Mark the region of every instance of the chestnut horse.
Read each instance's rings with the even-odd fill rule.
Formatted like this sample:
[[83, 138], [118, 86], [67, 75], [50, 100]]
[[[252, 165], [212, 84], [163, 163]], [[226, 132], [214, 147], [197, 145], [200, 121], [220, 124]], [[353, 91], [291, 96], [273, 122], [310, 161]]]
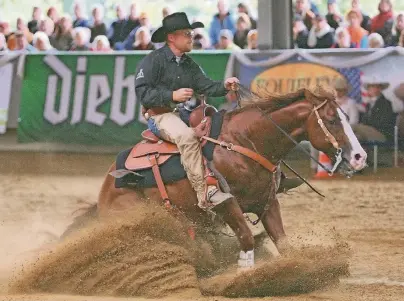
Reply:
[[[365, 168], [367, 155], [359, 143], [350, 126], [346, 116], [335, 101], [335, 95], [321, 87], [310, 90], [305, 88], [291, 94], [277, 97], [260, 97], [241, 87], [239, 93], [242, 107], [225, 114], [221, 133], [218, 140], [246, 147], [263, 156], [274, 164], [278, 164], [294, 146], [292, 139], [298, 142], [308, 140], [317, 149], [327, 154], [337, 166], [341, 173], [348, 175]], [[212, 209], [231, 227], [238, 239], [241, 247], [238, 267], [250, 267], [254, 265], [254, 238], [243, 213], [251, 212], [260, 217], [266, 231], [281, 253], [287, 242], [282, 220], [279, 203], [274, 192], [279, 182], [268, 170], [249, 158], [218, 145], [214, 150], [214, 167], [225, 177], [235, 198]], [[118, 189], [114, 187], [115, 178], [108, 174], [116, 169], [114, 163], [110, 168], [100, 191], [97, 209], [92, 211], [98, 215], [108, 214], [109, 210], [124, 210], [132, 206], [134, 202], [152, 201], [162, 203], [158, 188], [134, 189]], [[211, 216], [197, 206], [197, 198], [188, 180], [186, 179], [165, 186], [172, 204], [198, 226], [205, 227], [211, 222]], [[276, 123], [283, 131], [276, 127]]]

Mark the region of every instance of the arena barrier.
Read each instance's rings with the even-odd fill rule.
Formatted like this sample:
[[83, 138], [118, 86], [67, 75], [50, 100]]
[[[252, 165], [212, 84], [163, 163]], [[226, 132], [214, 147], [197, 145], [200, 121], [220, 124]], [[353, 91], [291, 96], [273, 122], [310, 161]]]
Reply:
[[[45, 142], [53, 142], [67, 144], [114, 146], [134, 144], [139, 141], [141, 132], [145, 127], [145, 122], [140, 113], [140, 105], [136, 99], [134, 91], [134, 74], [137, 63], [144, 57], [147, 52], [117, 52], [106, 54], [79, 52], [61, 52], [45, 54], [31, 54], [20, 56], [7, 54], [0, 57], [0, 69], [8, 62], [13, 65], [12, 93], [0, 95], [9, 102], [6, 115], [8, 128], [17, 128], [18, 143]], [[227, 51], [194, 51], [191, 55], [202, 67], [208, 76], [216, 80], [222, 79], [226, 76], [238, 76], [243, 85], [249, 86], [253, 91], [260, 89], [274, 93], [287, 93], [314, 82], [326, 82], [330, 84], [338, 76], [344, 75], [351, 85], [350, 96], [358, 101], [362, 101], [366, 96], [360, 84], [364, 77], [376, 75], [390, 82], [390, 86], [385, 95], [391, 101], [396, 112], [403, 111], [403, 103], [393, 93], [394, 88], [403, 81], [401, 74], [404, 63], [404, 48], [391, 48], [362, 50], [354, 49], [344, 49], [264, 51], [251, 51], [245, 50], [231, 53]], [[225, 100], [222, 98], [209, 99], [212, 104], [218, 106]], [[6, 101], [0, 98], [0, 109]], [[18, 85], [19, 80], [23, 85]]]

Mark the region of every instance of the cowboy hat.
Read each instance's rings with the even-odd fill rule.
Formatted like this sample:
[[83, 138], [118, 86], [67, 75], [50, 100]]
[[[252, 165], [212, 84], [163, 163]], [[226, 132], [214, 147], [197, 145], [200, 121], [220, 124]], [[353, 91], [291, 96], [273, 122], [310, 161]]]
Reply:
[[163, 20], [163, 25], [155, 31], [152, 35], [151, 39], [153, 43], [160, 43], [165, 41], [167, 34], [171, 33], [175, 31], [185, 29], [189, 29], [204, 28], [204, 24], [200, 22], [195, 22], [190, 24], [186, 15], [184, 12], [177, 12], [167, 16]]
[[389, 82], [384, 81], [380, 79], [375, 76], [370, 76], [372, 77], [366, 77], [363, 82], [363, 85], [365, 89], [368, 89], [369, 85], [376, 85], [380, 86], [382, 90], [383, 90], [387, 89], [390, 85]]

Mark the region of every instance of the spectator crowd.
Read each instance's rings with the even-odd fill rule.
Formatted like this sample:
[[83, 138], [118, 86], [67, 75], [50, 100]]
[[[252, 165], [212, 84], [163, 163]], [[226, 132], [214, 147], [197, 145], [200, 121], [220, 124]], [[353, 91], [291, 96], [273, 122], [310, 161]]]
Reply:
[[[37, 51], [77, 51], [152, 50], [162, 46], [151, 42], [151, 35], [156, 28], [152, 26], [147, 13], [138, 10], [137, 2], [133, 2], [127, 11], [120, 4], [115, 7], [116, 19], [110, 24], [106, 24], [104, 16], [104, 7], [100, 5], [94, 6], [91, 12], [91, 18], [87, 18], [80, 3], [74, 3], [74, 18], [67, 15], [62, 15], [52, 6], [46, 12], [46, 18], [39, 7], [34, 7], [32, 13], [32, 19], [27, 23], [19, 17], [16, 21], [16, 31], [12, 31], [9, 23], [0, 21], [0, 51], [14, 50]], [[294, 0], [293, 38], [296, 48], [375, 48], [404, 45], [404, 13], [394, 14], [393, 6], [390, 0], [380, 0], [378, 8], [379, 12], [376, 16], [371, 17], [361, 9], [360, 0], [352, 0], [350, 9], [344, 16], [340, 11], [337, 0], [328, 0], [327, 9], [327, 14], [321, 14], [315, 4], [308, 0]], [[217, 14], [213, 16], [208, 28], [194, 30], [194, 49], [219, 49], [232, 50], [257, 48], [257, 20], [253, 18], [250, 9], [246, 3], [242, 2], [238, 3], [236, 16], [229, 10], [229, 2], [225, 0], [217, 0]], [[162, 18], [175, 11], [169, 6], [162, 8]]]
[[340, 11], [337, 0], [327, 0], [327, 14], [321, 14], [316, 7], [308, 0], [296, 0], [294, 9], [293, 34], [296, 48], [381, 48], [391, 46], [404, 46], [404, 12], [395, 14], [391, 0], [380, 0], [378, 7], [378, 14], [372, 17], [366, 14], [361, 8], [360, 0], [352, 0], [350, 9], [344, 16]]
[[[131, 3], [128, 10], [119, 4], [115, 8], [116, 19], [107, 25], [104, 16], [104, 6], [95, 4], [91, 12], [91, 18], [86, 18], [83, 7], [80, 3], [74, 3], [74, 17], [65, 14], [61, 15], [53, 6], [46, 11], [46, 18], [39, 7], [34, 7], [32, 13], [32, 19], [27, 23], [19, 17], [16, 22], [16, 30], [12, 31], [9, 23], [0, 21], [0, 51], [98, 51], [141, 50], [152, 50], [163, 46], [151, 42], [151, 35], [157, 28], [153, 27], [146, 12], [138, 11], [137, 1]], [[229, 8], [229, 2], [225, 0], [218, 0], [217, 5], [218, 12], [212, 19], [209, 28], [202, 28], [194, 30], [194, 49], [237, 49], [248, 48], [253, 49], [257, 48], [257, 40], [256, 21], [251, 15], [247, 4], [240, 2], [237, 7], [239, 13], [236, 20]], [[172, 7], [167, 6], [161, 9], [162, 19], [175, 11]]]

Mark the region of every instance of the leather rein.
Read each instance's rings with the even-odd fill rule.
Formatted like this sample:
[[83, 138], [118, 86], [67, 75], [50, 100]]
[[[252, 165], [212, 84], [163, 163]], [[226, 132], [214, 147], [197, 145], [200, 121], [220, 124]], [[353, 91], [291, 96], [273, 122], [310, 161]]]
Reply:
[[[258, 107], [258, 108], [281, 132], [297, 146], [301, 148], [308, 156], [323, 168], [327, 171], [330, 176], [334, 173], [338, 166], [342, 161], [342, 150], [334, 136], [330, 132], [324, 124], [324, 123], [318, 112], [318, 110], [324, 106], [328, 101], [326, 98], [320, 105], [316, 106], [312, 109], [312, 113], [314, 112], [317, 118], [318, 123], [325, 135], [327, 140], [330, 142], [337, 151], [336, 156], [336, 161], [332, 169], [328, 168], [312, 156], [292, 137], [274, 121], [271, 117], [266, 114]], [[227, 149], [228, 150], [237, 152], [253, 160], [272, 173], [276, 172], [277, 166], [261, 155], [249, 149], [242, 146], [236, 145], [224, 141], [220, 141], [206, 136], [203, 136], [200, 138], [209, 141]]]

